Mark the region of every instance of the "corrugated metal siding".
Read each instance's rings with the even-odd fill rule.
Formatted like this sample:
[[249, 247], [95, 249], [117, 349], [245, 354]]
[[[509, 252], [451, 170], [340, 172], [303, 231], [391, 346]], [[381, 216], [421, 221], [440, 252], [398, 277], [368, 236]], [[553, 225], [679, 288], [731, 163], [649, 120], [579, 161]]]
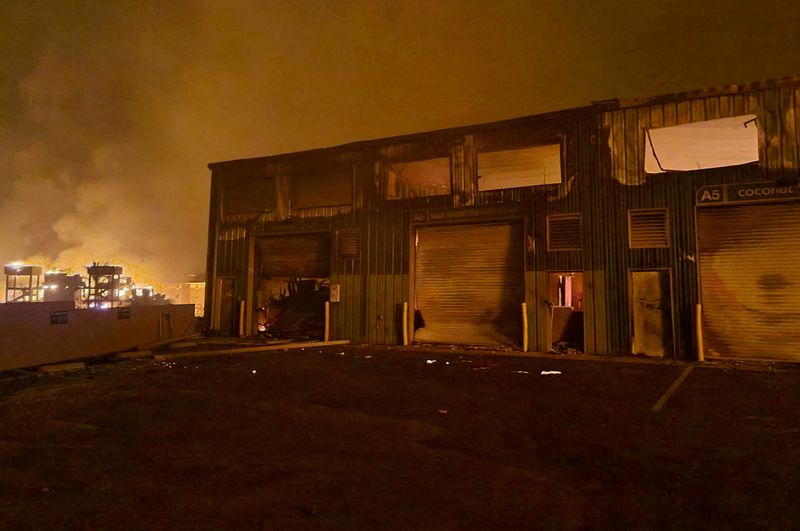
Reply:
[[[800, 88], [796, 86], [781, 86], [746, 92], [700, 97], [682, 101], [669, 101], [601, 113], [597, 180], [591, 180], [587, 206], [595, 223], [589, 239], [604, 250], [593, 254], [591, 260], [596, 270], [602, 270], [605, 261], [605, 284], [614, 289], [604, 289], [608, 317], [597, 319], [605, 324], [610, 352], [629, 352], [631, 336], [626, 272], [632, 269], [670, 268], [673, 280], [673, 293], [678, 358], [693, 358], [696, 350], [692, 312], [698, 300], [694, 210], [695, 192], [702, 185], [751, 182], [797, 175], [798, 168], [798, 127], [797, 107], [800, 100]], [[749, 113], [757, 114], [760, 128], [760, 164], [691, 172], [645, 175], [643, 169], [644, 129]], [[670, 221], [670, 247], [666, 249], [626, 249], [622, 245], [626, 231], [624, 221], [628, 208], [667, 208]], [[604, 261], [603, 256], [619, 258]]]
[[800, 202], [698, 208], [698, 237], [705, 351], [709, 357], [778, 359], [800, 361], [800, 337], [796, 334], [800, 323], [800, 249], [796, 244], [797, 228], [800, 224]]

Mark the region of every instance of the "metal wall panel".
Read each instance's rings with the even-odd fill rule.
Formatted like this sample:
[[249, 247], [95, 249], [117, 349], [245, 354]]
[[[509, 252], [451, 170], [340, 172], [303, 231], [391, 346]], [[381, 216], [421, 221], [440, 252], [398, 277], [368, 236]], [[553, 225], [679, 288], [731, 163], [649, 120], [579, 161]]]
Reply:
[[786, 203], [698, 208], [698, 245], [703, 313], [703, 332], [706, 354], [710, 357], [739, 358], [761, 358], [800, 361], [800, 336], [796, 333], [800, 327], [800, 249], [797, 245], [797, 228], [800, 224], [800, 201]]
[[509, 224], [505, 223], [443, 226], [418, 228], [417, 235], [415, 281], [415, 298], [425, 327], [416, 330], [415, 340], [420, 342], [470, 344], [521, 344], [522, 321], [520, 312], [521, 304], [524, 300], [524, 249], [522, 224]]

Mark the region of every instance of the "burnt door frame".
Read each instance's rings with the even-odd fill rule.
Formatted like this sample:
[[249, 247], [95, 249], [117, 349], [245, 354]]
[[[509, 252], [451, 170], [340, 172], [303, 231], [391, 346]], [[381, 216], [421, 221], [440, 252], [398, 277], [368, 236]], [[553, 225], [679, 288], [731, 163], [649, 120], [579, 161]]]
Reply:
[[635, 347], [634, 300], [633, 274], [639, 272], [666, 272], [668, 280], [670, 312], [669, 310], [670, 324], [671, 352], [665, 352], [664, 358], [676, 358], [676, 323], [674, 286], [672, 268], [668, 267], [655, 267], [653, 268], [630, 268], [627, 273], [628, 287], [628, 308], [629, 332], [629, 354], [637, 355]]
[[[236, 310], [236, 298], [237, 280], [235, 276], [222, 275], [216, 278], [216, 285], [214, 286], [215, 296], [214, 318], [212, 330], [213, 329], [221, 333], [228, 334], [235, 336], [237, 321], [235, 310]], [[223, 318], [223, 305], [224, 295], [223, 295], [225, 284], [228, 280], [231, 284], [232, 288], [231, 306], [229, 318], [230, 320], [230, 325], [228, 330], [222, 330]]]
[[[249, 327], [249, 336], [256, 331], [256, 308], [258, 285], [256, 280], [261, 274], [263, 263], [263, 254], [260, 250], [259, 240], [280, 237], [302, 236], [323, 234], [329, 238], [329, 277], [329, 283], [334, 274], [334, 269], [337, 250], [335, 249], [337, 229], [329, 227], [277, 227], [273, 230], [262, 230], [251, 234], [248, 244], [248, 264], [247, 280], [248, 288], [247, 292], [249, 300], [246, 307], [247, 316], [246, 327]], [[335, 306], [331, 305], [331, 315], [334, 311]]]
[[[552, 348], [554, 341], [553, 335], [554, 313], [554, 308], [557, 306], [550, 300], [551, 296], [551, 279], [552, 275], [563, 275], [571, 273], [580, 273], [582, 277], [582, 282], [584, 293], [586, 288], [586, 279], [585, 270], [549, 269], [545, 271], [546, 275], [546, 287], [545, 285], [546, 295], [545, 300], [549, 302], [547, 310], [545, 314], [546, 326], [546, 339], [549, 352]], [[582, 314], [583, 322], [582, 326], [584, 330], [581, 348], [581, 352], [585, 354], [586, 348], [586, 337], [585, 333], [586, 325], [586, 312], [585, 295], [583, 301], [583, 306], [581, 310]]]

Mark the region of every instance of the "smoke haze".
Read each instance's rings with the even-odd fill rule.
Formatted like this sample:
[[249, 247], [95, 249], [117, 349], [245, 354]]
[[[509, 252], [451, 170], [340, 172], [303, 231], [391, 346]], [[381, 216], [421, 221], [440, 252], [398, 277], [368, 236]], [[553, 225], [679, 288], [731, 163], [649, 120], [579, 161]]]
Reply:
[[608, 0], [594, 2], [363, 0], [285, 2], [245, 0], [179, 2], [42, 0], [6, 6], [0, 44], [0, 261], [27, 259], [83, 271], [82, 266], [93, 260], [119, 262], [150, 280], [173, 281], [204, 269], [209, 185], [207, 162], [279, 153], [364, 139], [501, 119], [581, 105], [607, 98], [644, 96], [800, 73], [800, 3], [772, 0], [759, 2], [667, 0], [629, 4]]

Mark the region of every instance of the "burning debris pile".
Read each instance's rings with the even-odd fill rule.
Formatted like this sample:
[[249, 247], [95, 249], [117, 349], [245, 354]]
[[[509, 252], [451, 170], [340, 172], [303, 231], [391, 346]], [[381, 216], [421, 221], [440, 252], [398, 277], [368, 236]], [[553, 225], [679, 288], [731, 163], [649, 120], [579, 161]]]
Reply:
[[298, 279], [289, 280], [286, 284], [286, 291], [274, 297], [270, 298], [266, 306], [260, 309], [259, 330], [261, 336], [298, 339], [309, 339], [323, 337], [325, 322], [325, 303], [329, 298], [329, 285], [316, 279]]
[[40, 266], [21, 264], [10, 264], [5, 266], [6, 286], [5, 303], [34, 302], [73, 301], [76, 308], [111, 308], [136, 304], [156, 305], [169, 303], [164, 294], [158, 293], [149, 285], [137, 285], [133, 278], [122, 276], [123, 267], [118, 265], [100, 264], [96, 262], [88, 266], [86, 276], [62, 270], [45, 270]]

